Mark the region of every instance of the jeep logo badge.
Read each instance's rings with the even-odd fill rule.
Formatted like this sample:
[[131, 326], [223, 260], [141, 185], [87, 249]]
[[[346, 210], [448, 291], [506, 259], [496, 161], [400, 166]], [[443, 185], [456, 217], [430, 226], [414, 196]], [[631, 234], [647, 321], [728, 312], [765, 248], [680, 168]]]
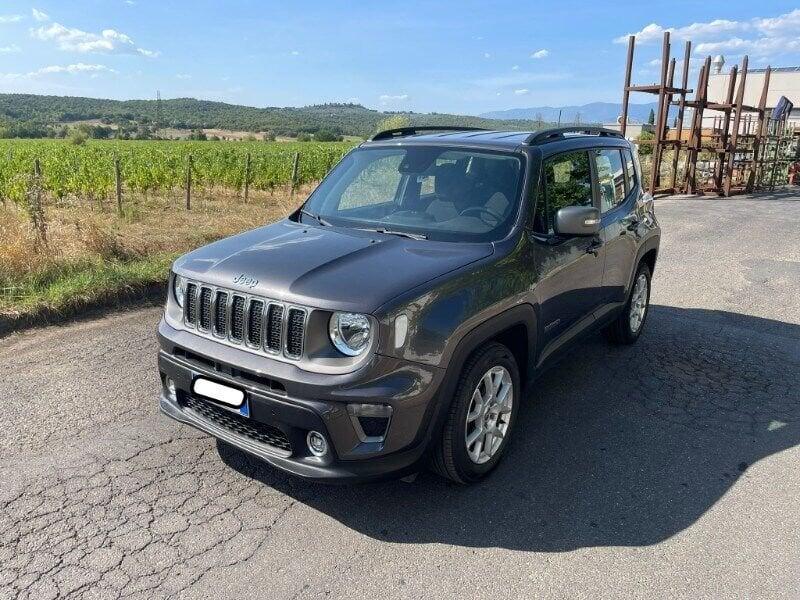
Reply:
[[244, 286], [249, 288], [253, 288], [258, 284], [258, 280], [243, 273], [233, 279], [233, 283]]

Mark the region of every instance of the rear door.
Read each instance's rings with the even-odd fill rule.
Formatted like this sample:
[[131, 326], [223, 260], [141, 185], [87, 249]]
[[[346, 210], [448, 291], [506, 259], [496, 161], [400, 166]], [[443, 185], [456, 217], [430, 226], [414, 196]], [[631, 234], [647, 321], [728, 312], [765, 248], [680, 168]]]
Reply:
[[593, 163], [597, 178], [601, 215], [601, 233], [605, 249], [604, 270], [602, 282], [604, 302], [609, 310], [625, 301], [628, 287], [637, 252], [636, 217], [636, 200], [640, 191], [630, 149], [600, 148], [591, 151]]
[[589, 151], [581, 150], [556, 155], [543, 161], [543, 173], [535, 209], [533, 229], [534, 253], [533, 265], [536, 273], [536, 296], [540, 308], [541, 338], [543, 342], [542, 359], [593, 321], [593, 311], [600, 305], [603, 268], [603, 250], [599, 237], [561, 236], [554, 229], [556, 211], [567, 206], [596, 206]]

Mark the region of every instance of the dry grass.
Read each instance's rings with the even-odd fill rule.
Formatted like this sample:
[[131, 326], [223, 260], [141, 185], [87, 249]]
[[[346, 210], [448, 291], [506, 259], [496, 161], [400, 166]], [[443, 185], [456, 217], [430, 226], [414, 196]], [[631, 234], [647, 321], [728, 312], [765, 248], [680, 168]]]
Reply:
[[192, 211], [186, 211], [181, 191], [169, 196], [124, 196], [122, 216], [117, 215], [113, 201], [70, 199], [56, 204], [50, 199], [45, 200], [46, 244], [40, 241], [32, 225], [27, 211], [9, 203], [0, 207], [0, 315], [21, 315], [46, 308], [56, 310], [92, 301], [95, 296], [108, 294], [121, 289], [162, 281], [171, 262], [176, 256], [215, 240], [282, 218], [300, 204], [313, 186], [308, 186], [291, 197], [287, 190], [252, 193], [246, 205], [237, 194], [224, 190], [206, 191], [192, 198]]

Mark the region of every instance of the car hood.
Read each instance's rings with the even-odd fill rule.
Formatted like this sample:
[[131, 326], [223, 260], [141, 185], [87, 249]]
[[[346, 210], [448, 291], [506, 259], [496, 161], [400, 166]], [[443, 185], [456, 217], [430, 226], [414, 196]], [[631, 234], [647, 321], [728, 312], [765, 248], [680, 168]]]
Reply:
[[319, 308], [371, 313], [389, 300], [418, 285], [488, 256], [493, 252], [493, 244], [454, 243], [420, 240], [343, 228], [309, 226], [286, 220], [215, 242], [181, 257], [174, 265], [176, 273], [210, 284], [274, 299]]

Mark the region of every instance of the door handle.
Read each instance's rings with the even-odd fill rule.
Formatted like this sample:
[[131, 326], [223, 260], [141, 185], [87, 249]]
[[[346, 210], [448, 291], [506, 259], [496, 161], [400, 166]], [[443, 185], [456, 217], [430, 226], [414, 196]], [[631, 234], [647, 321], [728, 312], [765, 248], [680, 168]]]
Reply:
[[595, 238], [586, 249], [586, 254], [591, 254], [598, 257], [598, 250], [603, 246], [603, 242], [599, 239]]

